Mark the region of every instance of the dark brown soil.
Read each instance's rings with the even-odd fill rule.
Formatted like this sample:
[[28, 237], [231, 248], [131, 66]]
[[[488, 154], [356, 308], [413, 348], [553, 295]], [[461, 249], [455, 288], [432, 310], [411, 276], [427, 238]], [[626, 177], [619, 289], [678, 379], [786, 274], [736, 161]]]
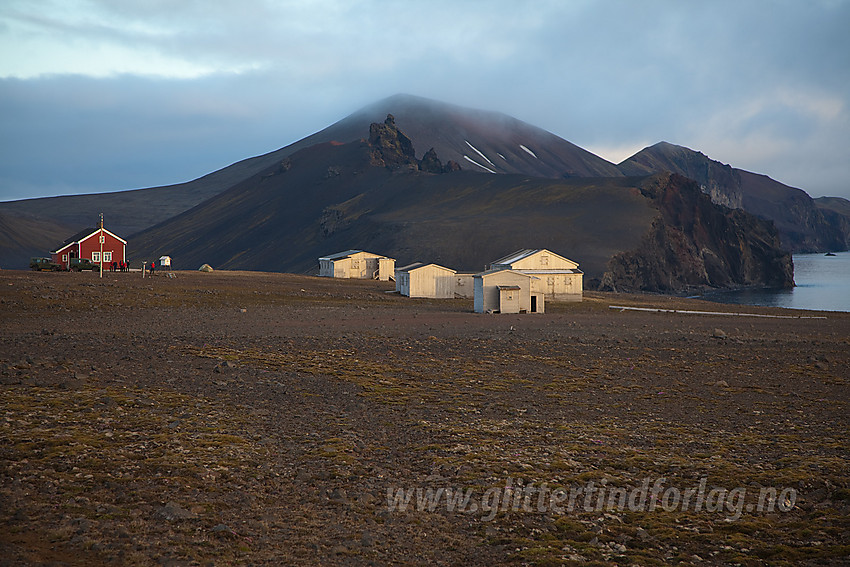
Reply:
[[[722, 305], [661, 296], [588, 293], [582, 304], [548, 303], [541, 315], [485, 315], [471, 313], [471, 300], [414, 300], [387, 293], [392, 284], [245, 272], [178, 273], [176, 278], [2, 271], [0, 283], [0, 565], [288, 565], [482, 565], [847, 564], [850, 553], [849, 419], [850, 313], [814, 313]], [[741, 511], [647, 508], [578, 506], [571, 510], [506, 505], [491, 521], [483, 510], [449, 511], [444, 503], [429, 510], [389, 508], [396, 489], [471, 490], [473, 504], [510, 487], [587, 488], [589, 483], [632, 490], [663, 478], [663, 488], [691, 489], [706, 478], [707, 487], [746, 490]], [[610, 309], [610, 305], [827, 317], [814, 319], [656, 313]], [[755, 509], [760, 489], [795, 497], [772, 511]]]

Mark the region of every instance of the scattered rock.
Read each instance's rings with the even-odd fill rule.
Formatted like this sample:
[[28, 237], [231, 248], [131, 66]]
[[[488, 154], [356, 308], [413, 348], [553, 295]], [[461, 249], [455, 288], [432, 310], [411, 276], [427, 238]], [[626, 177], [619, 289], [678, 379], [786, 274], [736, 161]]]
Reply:
[[211, 532], [218, 537], [236, 536], [236, 534], [233, 530], [226, 525], [222, 523], [216, 525], [211, 528]]
[[304, 469], [299, 469], [295, 476], [295, 479], [300, 482], [308, 482], [312, 480], [312, 476], [308, 470]]
[[715, 328], [712, 335], [714, 338], [723, 339], [724, 339], [728, 338], [726, 333], [721, 329], [719, 328]]
[[345, 490], [340, 488], [335, 488], [329, 496], [329, 501], [334, 504], [347, 504], [348, 502], [347, 496]]
[[156, 515], [170, 522], [195, 519], [198, 518], [196, 514], [188, 510], [173, 502], [169, 502], [165, 506], [160, 508], [156, 511]]

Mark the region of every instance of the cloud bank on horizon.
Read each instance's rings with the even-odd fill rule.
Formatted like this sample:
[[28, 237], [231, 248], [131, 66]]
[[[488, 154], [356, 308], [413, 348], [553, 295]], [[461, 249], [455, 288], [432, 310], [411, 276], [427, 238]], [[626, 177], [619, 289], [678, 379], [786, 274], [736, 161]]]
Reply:
[[325, 0], [175, 2], [166, 0], [8, 0], [0, 5], [0, 200], [147, 187], [187, 181], [247, 157], [275, 150], [312, 133], [381, 98], [403, 92], [470, 107], [500, 111], [550, 131], [615, 163], [661, 140], [693, 148], [734, 167], [765, 174], [813, 195], [850, 196], [850, 0], [681, 2], [673, 0], [530, 1], [492, 0], [412, 2]]

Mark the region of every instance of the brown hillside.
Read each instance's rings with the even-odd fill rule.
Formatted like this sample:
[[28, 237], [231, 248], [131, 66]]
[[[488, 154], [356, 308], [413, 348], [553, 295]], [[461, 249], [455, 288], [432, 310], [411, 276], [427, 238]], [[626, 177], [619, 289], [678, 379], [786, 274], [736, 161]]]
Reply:
[[[392, 256], [402, 264], [420, 260], [433, 261], [460, 270], [481, 271], [488, 262], [520, 247], [545, 247], [578, 261], [590, 280], [603, 277], [612, 256], [634, 249], [657, 221], [678, 231], [698, 250], [706, 248], [723, 260], [697, 276], [665, 278], [665, 286], [645, 289], [679, 289], [693, 285], [791, 284], [787, 267], [773, 264], [777, 253], [769, 248], [752, 252], [757, 268], [739, 270], [728, 247], [737, 246], [739, 256], [752, 250], [746, 236], [761, 223], [751, 218], [729, 220], [708, 199], [695, 209], [660, 217], [660, 212], [669, 209], [658, 195], [646, 191], [643, 178], [545, 179], [514, 175], [494, 175], [464, 171], [437, 174], [423, 173], [410, 159], [407, 144], [381, 138], [379, 146], [363, 141], [346, 144], [320, 144], [300, 152], [196, 208], [136, 236], [133, 245], [133, 258], [148, 259], [167, 253], [183, 268], [195, 268], [206, 262], [216, 268], [303, 272], [315, 272], [317, 257], [356, 247]], [[729, 244], [718, 238], [705, 238], [688, 227], [695, 223], [705, 223], [713, 230], [738, 230], [742, 237]], [[664, 195], [699, 189], [678, 181]], [[665, 269], [670, 260], [663, 254], [651, 260]], [[397, 159], [386, 154], [397, 147]]]

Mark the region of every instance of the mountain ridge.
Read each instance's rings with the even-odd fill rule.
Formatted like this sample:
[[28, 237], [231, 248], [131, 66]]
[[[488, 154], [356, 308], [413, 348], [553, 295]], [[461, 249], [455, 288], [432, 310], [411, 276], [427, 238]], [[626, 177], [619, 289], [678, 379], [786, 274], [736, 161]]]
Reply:
[[712, 159], [701, 152], [666, 142], [660, 142], [642, 150], [617, 165], [618, 169], [626, 175], [645, 175], [668, 171], [694, 179], [715, 203], [731, 208], [744, 210], [774, 222], [778, 228], [783, 246], [794, 252], [842, 251], [850, 248], [850, 217], [845, 216], [842, 208], [833, 200], [832, 212], [825, 212], [826, 207], [821, 207], [803, 190], [787, 186], [765, 175], [742, 170]]
[[[696, 180], [714, 202], [735, 208], [751, 206], [765, 218], [774, 218], [785, 246], [792, 250], [845, 249], [850, 245], [850, 220], [840, 199], [816, 203], [801, 190], [787, 187], [766, 177], [718, 163], [699, 152], [664, 142], [649, 147], [616, 165], [542, 129], [497, 112], [473, 109], [401, 93], [375, 102], [313, 134], [277, 150], [242, 160], [189, 182], [168, 186], [119, 192], [34, 199], [0, 203], [0, 214], [30, 218], [43, 227], [55, 223], [68, 227], [69, 234], [91, 223], [104, 211], [109, 227], [130, 240], [130, 254], [134, 249], [135, 235], [188, 211], [264, 172], [281, 169], [290, 155], [318, 144], [342, 144], [368, 140], [370, 124], [380, 124], [389, 114], [411, 141], [418, 166], [427, 161], [432, 171], [446, 167], [485, 174], [514, 175], [553, 179], [620, 178], [670, 171]], [[29, 255], [45, 255], [44, 241], [23, 241], [6, 226], [0, 225], [0, 240], [15, 241], [14, 247], [0, 247], [0, 265], [25, 267]], [[328, 212], [328, 223], [332, 223], [333, 212]]]
[[[481, 271], [485, 264], [514, 249], [533, 244], [561, 252], [580, 262], [589, 282], [602, 280], [619, 289], [680, 290], [703, 286], [791, 284], [790, 256], [778, 250], [778, 240], [771, 240], [772, 225], [742, 212], [731, 215], [702, 195], [693, 181], [668, 174], [647, 177], [541, 178], [515, 174], [494, 175], [466, 170], [428, 171], [391, 115], [382, 123], [372, 123], [369, 138], [345, 144], [327, 142], [297, 151], [285, 160], [200, 205], [135, 236], [139, 254], [152, 258], [164, 253], [190, 265], [208, 263], [219, 269], [257, 269], [275, 271], [316, 272], [316, 258], [344, 249], [364, 248], [394, 257], [401, 264], [425, 259], [464, 271]], [[665, 235], [673, 235], [685, 252], [700, 251], [693, 260], [632, 248], [658, 225]], [[643, 266], [651, 266], [648, 277], [640, 281], [624, 277], [610, 259], [629, 253]], [[709, 235], [713, 230], [740, 236], [727, 244]], [[688, 203], [680, 212], [673, 210], [667, 201]], [[750, 239], [757, 226], [765, 235]], [[734, 261], [745, 256], [750, 260], [737, 266]], [[766, 243], [755, 250], [749, 242]], [[708, 225], [719, 228], [693, 230]]]

